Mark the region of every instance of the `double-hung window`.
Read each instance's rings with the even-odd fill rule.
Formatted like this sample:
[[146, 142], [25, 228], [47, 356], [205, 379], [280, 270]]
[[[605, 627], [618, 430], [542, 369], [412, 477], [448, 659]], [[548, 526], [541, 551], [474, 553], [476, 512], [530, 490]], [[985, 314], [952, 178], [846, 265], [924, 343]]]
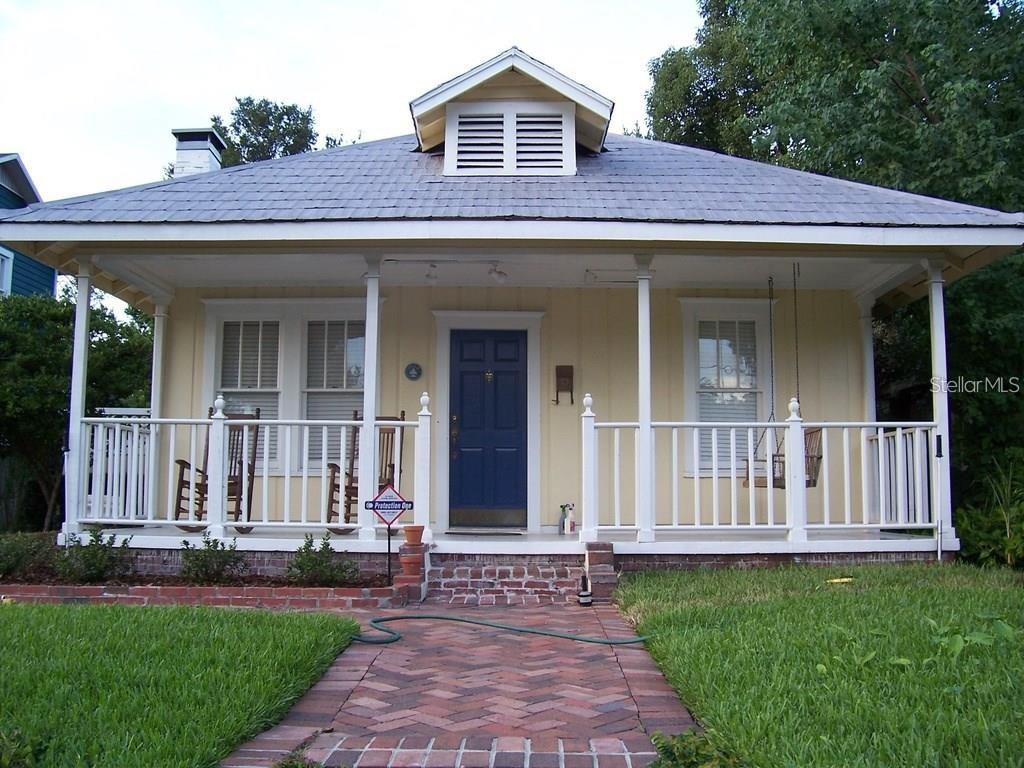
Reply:
[[[747, 423], [761, 421], [766, 406], [767, 343], [767, 309], [758, 300], [724, 300], [720, 301], [683, 299], [685, 352], [684, 375], [687, 389], [684, 399], [687, 421], [726, 423]], [[734, 460], [729, 427], [717, 429], [718, 467], [726, 470], [734, 462], [740, 466], [747, 456], [750, 431], [746, 428], [738, 428], [735, 433], [736, 451]], [[700, 430], [699, 449], [699, 469], [708, 471], [713, 465], [712, 428]], [[753, 429], [755, 443], [761, 430]], [[693, 457], [689, 457], [688, 466], [693, 469]]]
[[[206, 361], [209, 370], [204, 396], [211, 404], [217, 393], [224, 395], [229, 413], [251, 413], [260, 408], [260, 420], [319, 421], [352, 420], [354, 412], [362, 413], [365, 342], [364, 301], [352, 299], [311, 300], [210, 300], [206, 301], [208, 345]], [[307, 456], [310, 470], [319, 470], [323, 457], [323, 428], [309, 426], [308, 447], [302, 444], [304, 428], [292, 426], [290, 470], [298, 470]], [[275, 471], [284, 471], [285, 428], [268, 425], [261, 428], [257, 456], [261, 461], [264, 438]], [[340, 462], [345, 454], [341, 427], [329, 427], [327, 460]]]
[[[305, 418], [311, 420], [351, 420], [354, 413], [362, 411], [365, 336], [364, 323], [344, 320], [314, 320], [307, 322], [306, 338], [305, 405]], [[342, 454], [342, 429], [337, 427], [328, 429], [328, 459], [338, 461]], [[311, 460], [321, 460], [323, 443], [322, 430], [310, 441], [309, 454]]]

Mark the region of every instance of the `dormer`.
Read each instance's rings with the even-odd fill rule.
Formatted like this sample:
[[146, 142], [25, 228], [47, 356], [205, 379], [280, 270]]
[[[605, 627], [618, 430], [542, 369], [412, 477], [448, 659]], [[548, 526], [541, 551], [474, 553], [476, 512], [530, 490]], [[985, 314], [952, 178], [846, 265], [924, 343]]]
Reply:
[[577, 145], [594, 152], [602, 151], [614, 105], [612, 101], [560, 73], [516, 48], [511, 48], [498, 56], [431, 90], [410, 103], [420, 151], [431, 151], [444, 145], [444, 175], [486, 176], [491, 175], [575, 175]]

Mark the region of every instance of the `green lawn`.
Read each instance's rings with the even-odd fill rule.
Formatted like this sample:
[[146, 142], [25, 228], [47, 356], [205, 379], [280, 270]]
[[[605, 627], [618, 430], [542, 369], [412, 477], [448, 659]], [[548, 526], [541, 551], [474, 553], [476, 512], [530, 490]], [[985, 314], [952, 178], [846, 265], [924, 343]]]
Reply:
[[43, 752], [34, 764], [44, 766], [168, 766], [214, 766], [238, 744], [276, 722], [348, 644], [359, 627], [350, 619], [324, 614], [291, 614], [189, 607], [138, 607], [0, 604], [0, 765], [24, 763], [2, 761], [17, 729], [21, 741]]
[[[647, 646], [684, 702], [707, 728], [711, 742], [757, 766], [1024, 766], [1024, 575], [1005, 570], [986, 571], [966, 566], [862, 566], [844, 569], [794, 568], [750, 571], [710, 571], [646, 573], [628, 578], [618, 591], [620, 606], [639, 622], [640, 632], [654, 635]], [[853, 583], [829, 584], [827, 579], [853, 577]]]

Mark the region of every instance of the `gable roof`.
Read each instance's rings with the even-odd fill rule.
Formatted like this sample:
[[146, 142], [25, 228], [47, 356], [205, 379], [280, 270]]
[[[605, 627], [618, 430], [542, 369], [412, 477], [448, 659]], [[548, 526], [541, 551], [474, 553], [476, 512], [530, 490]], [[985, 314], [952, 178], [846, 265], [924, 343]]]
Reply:
[[409, 104], [419, 148], [424, 151], [432, 149], [443, 141], [445, 133], [443, 127], [446, 104], [468, 96], [477, 89], [509, 72], [518, 72], [568, 101], [574, 102], [583, 112], [578, 118], [594, 125], [597, 131], [577, 131], [580, 142], [593, 151], [601, 151], [606, 137], [614, 105], [611, 100], [561, 73], [516, 47], [512, 47], [489, 60], [413, 99]]
[[6, 187], [16, 194], [27, 204], [37, 203], [41, 201], [41, 197], [32, 180], [23, 162], [17, 153], [8, 153], [0, 152], [0, 185]]
[[1024, 226], [1023, 216], [806, 173], [693, 148], [622, 136], [609, 136], [605, 153], [581, 153], [576, 177], [467, 177], [443, 176], [441, 155], [417, 152], [417, 139], [411, 135], [330, 149], [139, 186], [0, 212], [0, 226], [6, 239], [17, 240], [17, 224], [111, 224], [421, 220], [549, 220], [564, 221], [944, 227]]

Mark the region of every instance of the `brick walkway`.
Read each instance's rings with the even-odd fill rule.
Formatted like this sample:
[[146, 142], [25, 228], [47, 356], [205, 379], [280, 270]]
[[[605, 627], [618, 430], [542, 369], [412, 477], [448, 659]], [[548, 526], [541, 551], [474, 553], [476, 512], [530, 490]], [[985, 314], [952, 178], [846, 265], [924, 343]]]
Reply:
[[[593, 768], [643, 766], [654, 760], [650, 732], [676, 733], [695, 726], [642, 645], [608, 647], [447, 622], [411, 621], [392, 624], [404, 634], [403, 641], [385, 646], [353, 645], [337, 658], [325, 676], [293, 708], [280, 725], [244, 745], [221, 765], [233, 768], [266, 768], [295, 748], [304, 746], [308, 757], [327, 766], [387, 767], [422, 766], [481, 768]], [[407, 611], [471, 617], [600, 637], [630, 637], [633, 632], [612, 606], [585, 609], [572, 605], [507, 608], [451, 608], [428, 603]], [[381, 611], [356, 616], [364, 621], [373, 615], [402, 613]]]

